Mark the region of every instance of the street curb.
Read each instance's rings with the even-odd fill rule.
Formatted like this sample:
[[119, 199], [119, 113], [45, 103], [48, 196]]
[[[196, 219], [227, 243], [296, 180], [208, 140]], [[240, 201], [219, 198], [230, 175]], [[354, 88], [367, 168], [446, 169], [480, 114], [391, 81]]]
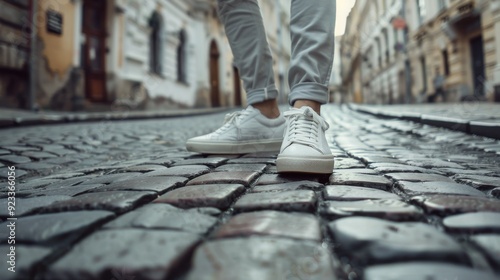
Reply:
[[370, 114], [378, 117], [390, 119], [399, 119], [411, 121], [432, 126], [450, 129], [451, 130], [492, 138], [500, 140], [500, 124], [476, 121], [472, 121], [460, 119], [424, 114], [410, 112], [406, 113], [384, 112], [384, 110], [373, 108], [369, 108], [354, 104], [348, 104], [348, 107], [352, 110], [367, 114]]
[[194, 109], [190, 109], [170, 111], [158, 111], [150, 112], [146, 111], [128, 112], [117, 112], [95, 113], [74, 113], [48, 114], [40, 113], [39, 115], [20, 117], [10, 117], [4, 118], [0, 117], [0, 129], [30, 126], [75, 123], [85, 123], [90, 122], [113, 121], [139, 120], [158, 119], [202, 115], [223, 112], [233, 109], [229, 107], [222, 107], [220, 108]]

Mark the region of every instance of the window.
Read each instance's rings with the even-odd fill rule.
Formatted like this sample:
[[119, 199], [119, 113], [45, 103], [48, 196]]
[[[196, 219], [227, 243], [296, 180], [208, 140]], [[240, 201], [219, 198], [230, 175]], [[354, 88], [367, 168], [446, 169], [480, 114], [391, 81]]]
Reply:
[[384, 29], [383, 33], [385, 41], [385, 57], [386, 63], [389, 63], [390, 59], [390, 45], [389, 41], [388, 30], [386, 29]]
[[381, 42], [379, 38], [376, 39], [376, 40], [378, 52], [378, 67], [381, 68], [382, 66], [382, 59], [383, 55], [382, 52]]
[[163, 20], [160, 14], [155, 10], [149, 20], [149, 25], [151, 29], [150, 42], [150, 72], [160, 75], [162, 74], [162, 46], [163, 48], [162, 40]]
[[177, 80], [180, 82], [186, 83], [186, 52], [186, 39], [185, 32], [186, 31], [182, 30], [179, 33], [179, 43], [177, 49]]
[[444, 74], [445, 76], [449, 76], [450, 72], [449, 61], [449, 57], [448, 52], [447, 50], [443, 50], [442, 53], [444, 69]]
[[426, 15], [426, 13], [425, 0], [417, 0], [417, 9], [418, 13], [419, 25], [422, 25], [425, 19]]
[[438, 9], [439, 11], [443, 10], [446, 6], [446, 0], [438, 0]]
[[394, 50], [397, 54], [397, 52], [401, 51], [403, 51], [399, 49], [399, 44], [400, 44], [398, 36], [399, 36], [398, 30], [394, 28], [393, 28], [394, 44], [395, 45], [391, 47], [394, 47]]
[[426, 62], [425, 57], [421, 57], [420, 59], [422, 74], [423, 89], [423, 93], [427, 93], [427, 87], [428, 89], [427, 80], [427, 75]]

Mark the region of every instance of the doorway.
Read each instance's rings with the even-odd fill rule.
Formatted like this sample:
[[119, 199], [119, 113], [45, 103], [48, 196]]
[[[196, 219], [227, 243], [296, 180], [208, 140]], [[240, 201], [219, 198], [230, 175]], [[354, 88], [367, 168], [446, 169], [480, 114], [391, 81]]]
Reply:
[[106, 53], [106, 5], [107, 1], [102, 1], [84, 0], [83, 4], [82, 31], [85, 37], [85, 41], [82, 46], [82, 64], [85, 75], [85, 95], [88, 100], [95, 102], [107, 102], [106, 83], [106, 67], [105, 63]]
[[212, 107], [221, 107], [220, 101], [219, 90], [219, 60], [220, 54], [216, 43], [213, 39], [210, 46], [210, 95], [211, 103]]
[[472, 76], [474, 88], [473, 94], [477, 97], [481, 97], [485, 95], [485, 70], [484, 55], [483, 40], [482, 36], [478, 36], [470, 39], [471, 58]]
[[238, 68], [237, 68], [233, 66], [234, 87], [234, 106], [240, 106], [242, 105], [241, 90], [241, 82], [239, 73]]

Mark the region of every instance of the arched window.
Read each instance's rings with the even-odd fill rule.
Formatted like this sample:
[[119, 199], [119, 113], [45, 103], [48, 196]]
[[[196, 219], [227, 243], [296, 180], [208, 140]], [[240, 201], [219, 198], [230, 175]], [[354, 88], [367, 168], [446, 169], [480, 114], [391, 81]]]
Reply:
[[149, 20], [149, 25], [151, 29], [150, 42], [150, 71], [159, 75], [163, 74], [162, 73], [162, 57], [163, 59], [162, 52], [163, 46], [162, 42], [163, 20], [160, 14], [155, 10]]
[[379, 37], [377, 37], [376, 40], [376, 42], [378, 53], [377, 52], [378, 58], [378, 67], [381, 68], [382, 66], [382, 64], [383, 54], [381, 41]]
[[185, 32], [186, 31], [182, 30], [179, 33], [179, 43], [177, 49], [177, 80], [180, 82], [186, 83], [187, 82], [186, 75], [186, 39]]
[[388, 63], [389, 63], [390, 59], [390, 44], [389, 40], [388, 29], [386, 28], [384, 28], [383, 33], [385, 49], [385, 62]]

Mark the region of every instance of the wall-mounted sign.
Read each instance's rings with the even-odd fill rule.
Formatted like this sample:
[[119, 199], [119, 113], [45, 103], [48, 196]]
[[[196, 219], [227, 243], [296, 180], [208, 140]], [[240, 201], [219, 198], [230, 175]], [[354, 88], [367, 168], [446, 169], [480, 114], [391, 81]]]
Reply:
[[63, 18], [62, 14], [59, 12], [52, 10], [47, 10], [46, 13], [46, 28], [47, 32], [56, 34], [60, 35], [62, 34]]

